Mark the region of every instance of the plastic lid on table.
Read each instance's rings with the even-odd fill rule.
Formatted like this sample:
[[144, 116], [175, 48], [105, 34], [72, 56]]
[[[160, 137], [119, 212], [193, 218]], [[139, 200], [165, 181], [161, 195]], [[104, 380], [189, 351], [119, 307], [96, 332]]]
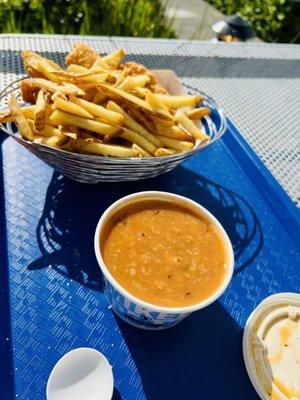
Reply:
[[246, 368], [251, 381], [259, 396], [264, 400], [300, 400], [300, 294], [292, 293], [279, 293], [266, 298], [252, 313], [249, 317], [246, 324], [243, 339], [243, 352]]

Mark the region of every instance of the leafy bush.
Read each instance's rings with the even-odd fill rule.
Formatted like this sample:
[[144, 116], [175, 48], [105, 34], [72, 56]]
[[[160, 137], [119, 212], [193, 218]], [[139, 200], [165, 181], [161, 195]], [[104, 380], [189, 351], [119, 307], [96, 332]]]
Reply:
[[169, 38], [175, 36], [170, 24], [167, 23], [164, 14], [164, 9], [159, 0], [0, 0], [0, 28], [2, 32], [15, 33], [46, 33], [69, 34], [104, 35], [129, 36], [158, 37], [164, 37]]
[[273, 41], [284, 42], [293, 42], [300, 43], [300, 3], [284, 0], [208, 0], [212, 4], [214, 5], [223, 12], [228, 15], [234, 14], [238, 14], [245, 18], [256, 32], [259, 37], [266, 41], [273, 42]]

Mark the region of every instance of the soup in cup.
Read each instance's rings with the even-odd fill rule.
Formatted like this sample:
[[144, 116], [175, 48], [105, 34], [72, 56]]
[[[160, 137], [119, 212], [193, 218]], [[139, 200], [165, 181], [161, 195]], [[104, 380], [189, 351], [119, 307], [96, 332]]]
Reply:
[[224, 229], [215, 217], [199, 204], [185, 197], [165, 192], [150, 191], [137, 193], [124, 197], [114, 203], [104, 212], [97, 225], [94, 243], [96, 256], [104, 277], [104, 290], [111, 307], [116, 314], [127, 322], [135, 326], [147, 329], [164, 329], [175, 325], [191, 313], [208, 305], [217, 299], [227, 287], [232, 276], [234, 264], [234, 257], [231, 243]]

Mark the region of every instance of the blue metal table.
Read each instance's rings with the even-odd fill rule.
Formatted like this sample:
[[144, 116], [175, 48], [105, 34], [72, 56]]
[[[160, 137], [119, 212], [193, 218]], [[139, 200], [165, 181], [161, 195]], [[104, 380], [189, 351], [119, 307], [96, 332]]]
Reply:
[[[257, 396], [247, 376], [242, 357], [241, 342], [244, 325], [250, 313], [260, 301], [270, 294], [282, 291], [300, 292], [300, 244], [299, 211], [233, 125], [229, 122], [228, 130], [221, 141], [168, 174], [150, 180], [121, 184], [81, 185], [59, 175], [12, 140], [1, 137], [0, 161], [2, 166], [0, 178], [1, 212], [0, 254], [1, 284], [0, 321], [1, 399], [45, 399], [45, 386], [50, 371], [59, 358], [74, 347], [91, 346], [103, 352], [113, 366], [115, 381], [114, 399], [187, 400], [239, 399], [254, 400]], [[93, 233], [102, 211], [117, 198], [141, 190], [165, 190], [188, 196], [206, 207], [220, 220], [232, 240], [236, 258], [235, 273], [229, 288], [217, 302], [189, 317], [177, 327], [161, 332], [145, 332], [127, 325], [112, 314], [102, 292], [101, 275], [93, 253]], [[97, 45], [104, 53], [114, 48], [115, 41], [101, 38]], [[63, 52], [57, 54], [56, 44], [68, 38], [47, 38], [57, 59], [62, 59]], [[24, 37], [23, 47], [33, 47], [34, 39]], [[15, 64], [20, 50], [8, 54]], [[7, 46], [21, 39], [8, 38]], [[14, 79], [10, 68], [5, 79]], [[38, 37], [36, 48], [43, 45]]]

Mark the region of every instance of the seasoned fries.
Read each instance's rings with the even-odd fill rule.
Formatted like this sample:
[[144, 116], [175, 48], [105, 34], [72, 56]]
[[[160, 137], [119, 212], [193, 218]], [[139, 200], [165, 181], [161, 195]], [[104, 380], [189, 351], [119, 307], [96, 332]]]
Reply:
[[38, 131], [43, 129], [45, 125], [46, 112], [47, 102], [47, 97], [49, 97], [47, 93], [42, 89], [41, 89], [38, 94], [35, 108], [34, 113], [34, 129]]
[[29, 77], [20, 82], [21, 95], [25, 103], [32, 105], [19, 106], [15, 97], [11, 96], [8, 109], [0, 112], [0, 123], [15, 122], [22, 137], [29, 141], [63, 150], [98, 156], [126, 158], [161, 157], [171, 156], [177, 153], [190, 151], [201, 142], [207, 142], [209, 138], [203, 130], [200, 120], [210, 114], [211, 110], [207, 107], [195, 108], [202, 101], [202, 97], [197, 95], [173, 96], [157, 80], [156, 76], [144, 66], [131, 61], [122, 63], [125, 52], [123, 48], [103, 57], [85, 44], [77, 44], [65, 59], [67, 69], [62, 69], [58, 64], [32, 51], [26, 50], [22, 52], [22, 58]]
[[101, 57], [87, 45], [82, 43], [78, 43], [68, 55], [65, 60], [66, 65], [75, 64], [79, 65], [86, 68], [90, 68], [94, 63], [98, 57]]

